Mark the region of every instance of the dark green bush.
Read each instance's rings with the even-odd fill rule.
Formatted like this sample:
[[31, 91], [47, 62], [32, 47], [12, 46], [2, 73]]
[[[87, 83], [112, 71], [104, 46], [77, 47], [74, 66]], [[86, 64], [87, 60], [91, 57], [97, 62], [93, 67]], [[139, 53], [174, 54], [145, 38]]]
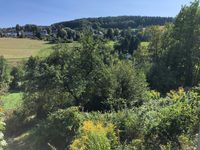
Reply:
[[47, 145], [48, 143], [58, 148], [59, 149], [63, 149], [68, 147], [71, 143], [73, 139], [76, 135], [78, 132], [79, 126], [80, 126], [83, 119], [83, 115], [80, 113], [78, 108], [76, 107], [71, 107], [71, 108], [64, 110], [59, 110], [51, 114], [47, 119], [40, 123], [36, 129], [36, 134], [35, 132], [36, 138], [36, 145]]

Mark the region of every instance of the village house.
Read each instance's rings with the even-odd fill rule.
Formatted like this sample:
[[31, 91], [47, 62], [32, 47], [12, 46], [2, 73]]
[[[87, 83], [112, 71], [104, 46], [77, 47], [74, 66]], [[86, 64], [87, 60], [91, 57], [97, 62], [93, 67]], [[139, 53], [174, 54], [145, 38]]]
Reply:
[[34, 36], [33, 32], [25, 31], [23, 34], [24, 36], [29, 38], [33, 38]]
[[48, 36], [48, 34], [47, 30], [41, 30], [40, 32], [41, 36]]
[[6, 37], [11, 37], [16, 38], [17, 37], [17, 33], [15, 32], [8, 32], [4, 34]]

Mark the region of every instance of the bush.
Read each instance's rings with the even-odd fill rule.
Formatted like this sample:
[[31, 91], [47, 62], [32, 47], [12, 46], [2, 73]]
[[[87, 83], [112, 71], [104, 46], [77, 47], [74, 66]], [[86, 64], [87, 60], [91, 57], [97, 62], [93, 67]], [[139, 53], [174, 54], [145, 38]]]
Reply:
[[119, 110], [122, 108], [129, 108], [138, 107], [142, 105], [144, 101], [147, 89], [147, 85], [144, 74], [140, 73], [142, 72], [137, 72], [137, 71], [134, 67], [131, 62], [124, 61], [126, 62], [120, 62], [114, 65], [112, 69], [113, 69], [113, 75], [115, 79], [116, 85], [115, 89], [114, 90], [115, 92], [110, 101], [109, 101], [113, 107], [117, 110]]
[[165, 97], [161, 97], [159, 93], [155, 91], [148, 92], [147, 97], [150, 100], [145, 101], [142, 106], [132, 109], [127, 109], [116, 112], [115, 111], [103, 113], [99, 112], [80, 112], [79, 108], [75, 107], [59, 110], [49, 115], [47, 119], [40, 123], [36, 129], [37, 141], [38, 141], [36, 145], [47, 145], [48, 143], [59, 149], [63, 149], [69, 147], [73, 150], [80, 149], [126, 149], [150, 149], [150, 150], [163, 148], [164, 149], [179, 149], [183, 147], [194, 147], [195, 142], [193, 142], [196, 137], [194, 136], [198, 133], [200, 110], [199, 112], [200, 100], [199, 89], [198, 87], [186, 92], [182, 87], [177, 91], [172, 91]]
[[0, 108], [0, 149], [3, 150], [3, 149], [7, 144], [7, 143], [4, 139], [4, 134], [3, 133], [5, 129], [4, 116], [3, 111], [2, 113], [2, 108]]
[[80, 110], [76, 107], [71, 107], [71, 108], [63, 110], [61, 110], [61, 109], [53, 113], [45, 120], [41, 123], [40, 123], [36, 129], [36, 131], [35, 135], [37, 136], [36, 141], [37, 144], [35, 145], [45, 145], [49, 143], [57, 148], [62, 149], [66, 148], [71, 142], [77, 133], [83, 119], [83, 117], [79, 111]]
[[21, 66], [17, 66], [19, 67], [13, 67], [10, 73], [11, 79], [10, 85], [9, 83], [10, 89], [8, 90], [14, 91], [18, 91], [22, 90], [22, 83], [23, 71]]
[[33, 116], [29, 116], [27, 117], [25, 113], [24, 115], [24, 109], [23, 111], [20, 107], [20, 109], [12, 111], [7, 111], [6, 114], [6, 121], [5, 119], [6, 125], [6, 136], [8, 137], [13, 136], [17, 136], [31, 128], [36, 124], [37, 120], [36, 121], [34, 114]]
[[70, 149], [73, 150], [77, 150], [81, 149], [86, 150], [109, 150], [114, 147], [117, 142], [117, 138], [114, 129], [115, 129], [114, 125], [110, 124], [109, 124], [106, 126], [105, 126], [100, 122], [96, 122], [96, 123], [92, 121], [84, 121], [81, 129], [79, 138], [75, 139], [71, 145], [70, 144]]
[[191, 137], [197, 133], [198, 133], [198, 129], [195, 127], [199, 125], [199, 113], [198, 109], [200, 100], [198, 93], [191, 91], [186, 92], [181, 88], [177, 91], [170, 91], [165, 98], [161, 98], [155, 101], [153, 100], [150, 101], [137, 110], [139, 117], [142, 120], [140, 121], [143, 125], [142, 130], [143, 128], [142, 134], [144, 137], [145, 145], [153, 149], [157, 149], [161, 145], [166, 145], [170, 143], [171, 148], [181, 148], [180, 142], [178, 137], [183, 134], [187, 134]]
[[8, 86], [10, 78], [8, 69], [8, 65], [6, 59], [2, 56], [0, 56], [0, 94], [5, 94], [3, 93], [7, 92], [7, 91], [9, 87]]
[[82, 47], [71, 49], [62, 44], [56, 47], [55, 48], [55, 52], [48, 57], [44, 59], [35, 58], [31, 57], [25, 65], [25, 91], [24, 106], [28, 113], [36, 115], [38, 119], [44, 119], [51, 113], [60, 109], [65, 109], [72, 106], [82, 106], [87, 111], [106, 111], [114, 109], [119, 110], [125, 107], [131, 108], [134, 107], [139, 107], [143, 102], [147, 87], [144, 74], [140, 72], [138, 73], [131, 61], [127, 61], [119, 60], [112, 51], [103, 45], [102, 41], [92, 39], [90, 36], [83, 43]]

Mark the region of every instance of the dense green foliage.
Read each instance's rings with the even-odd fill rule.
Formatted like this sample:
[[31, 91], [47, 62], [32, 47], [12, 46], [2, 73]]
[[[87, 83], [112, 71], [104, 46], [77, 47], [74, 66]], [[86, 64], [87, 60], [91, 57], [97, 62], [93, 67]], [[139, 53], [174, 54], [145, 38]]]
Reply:
[[[29, 149], [52, 149], [91, 150], [95, 149], [100, 150], [118, 149], [127, 150], [133, 149], [138, 150], [174, 150], [193, 149], [197, 148], [197, 134], [199, 129], [200, 117], [200, 70], [199, 72], [200, 46], [199, 35], [200, 28], [199, 24], [200, 12], [199, 2], [195, 1], [189, 6], [184, 6], [179, 14], [175, 19], [173, 23], [162, 26], [153, 26], [140, 30], [134, 30], [130, 28], [125, 30], [113, 29], [118, 28], [123, 29], [129, 27], [145, 26], [168, 22], [171, 18], [160, 19], [162, 18], [140, 17], [126, 17], [90, 19], [77, 20], [54, 25], [59, 27], [59, 36], [65, 41], [69, 40], [70, 36], [76, 39], [76, 33], [67, 27], [75, 29], [82, 28], [86, 25], [93, 28], [107, 28], [104, 36], [94, 36], [94, 31], [89, 29], [88, 32], [82, 32], [79, 42], [81, 46], [73, 47], [69, 47], [65, 44], [61, 43], [54, 47], [53, 53], [45, 58], [37, 57], [30, 57], [25, 63], [23, 67], [13, 68], [11, 71], [9, 80], [3, 76], [2, 80], [10, 84], [10, 89], [16, 91], [23, 91], [23, 103], [11, 115], [7, 120], [7, 127], [6, 132], [8, 136], [19, 135], [28, 130], [29, 132], [27, 140], [31, 140], [27, 143]], [[2, 71], [7, 66], [2, 58]], [[119, 23], [119, 19], [123, 25], [122, 27]], [[134, 22], [130, 21], [133, 18]]]
[[4, 116], [3, 111], [2, 113], [2, 109], [1, 108], [0, 117], [0, 150], [3, 150], [7, 144], [7, 143], [4, 138], [4, 134], [3, 133], [5, 129]]
[[122, 37], [119, 41], [119, 43], [115, 45], [115, 48], [118, 53], [121, 57], [126, 56], [129, 54], [129, 55], [133, 55], [133, 54], [138, 48], [142, 39], [141, 38], [139, 34], [134, 35], [136, 34], [135, 33], [130, 31], [130, 30], [127, 31], [125, 30], [121, 33]]
[[117, 17], [109, 17], [91, 18], [79, 19], [72, 21], [62, 22], [54, 25], [60, 25], [74, 29], [78, 28], [91, 27], [95, 29], [96, 28], [117, 28], [122, 29], [133, 28], [144, 27], [154, 25], [163, 25], [168, 22], [172, 22], [173, 20], [173, 18], [161, 17], [151, 17], [133, 16], [121, 16]]
[[23, 71], [22, 67], [18, 66], [19, 67], [13, 67], [10, 73], [11, 79], [10, 85], [8, 86], [10, 86], [10, 90], [17, 91], [21, 90], [22, 89], [22, 85], [21, 84], [23, 83], [21, 83], [23, 76]]
[[[34, 138], [32, 142], [35, 148], [40, 145], [46, 145], [46, 149], [49, 143], [59, 149], [62, 149], [72, 144], [71, 147], [78, 146], [87, 146], [86, 141], [90, 140], [94, 141], [90, 144], [98, 143], [95, 138], [102, 142], [101, 146], [105, 145], [113, 149], [125, 147], [128, 149], [158, 149], [166, 147], [170, 147], [172, 149], [180, 149], [186, 146], [192, 149], [196, 146], [196, 137], [195, 135], [198, 131], [200, 111], [199, 107], [200, 103], [200, 99], [199, 86], [188, 92], [186, 92], [182, 89], [168, 93], [166, 97], [162, 98], [159, 93], [152, 91], [148, 93], [148, 100], [141, 107], [134, 109], [126, 109], [117, 112], [105, 113], [94, 112], [90, 113], [80, 111], [80, 108], [73, 107], [66, 109], [61, 109], [49, 115], [45, 121], [43, 121], [36, 127], [34, 132], [32, 133]], [[104, 131], [107, 135], [108, 140], [104, 135]], [[93, 135], [90, 135], [90, 131], [92, 131]], [[105, 126], [105, 129], [102, 127]], [[85, 137], [89, 136], [89, 138]]]
[[[151, 45], [155, 49], [152, 49], [154, 54], [153, 65], [149, 75], [149, 80], [152, 87], [163, 92], [169, 91], [171, 89], [175, 89], [181, 86], [186, 87], [190, 87], [198, 84], [200, 75], [199, 68], [199, 60], [200, 56], [199, 45], [199, 19], [200, 15], [199, 10], [200, 10], [198, 1], [189, 6], [185, 6], [176, 18], [174, 24], [167, 27], [164, 32], [160, 32], [161, 34], [154, 35], [154, 38], [157, 37], [156, 42], [152, 41]], [[159, 80], [163, 82], [155, 82]]]
[[1, 94], [7, 91], [9, 82], [9, 78], [8, 65], [5, 59], [3, 59], [5, 58], [1, 56], [0, 59], [0, 92]]
[[55, 52], [46, 59], [42, 60], [35, 58], [30, 58], [26, 64], [25, 75], [25, 91], [27, 99], [25, 103], [29, 111], [37, 112], [38, 115], [46, 116], [50, 112], [57, 110], [59, 108], [65, 108], [74, 105], [81, 106], [86, 110], [100, 110], [102, 111], [114, 109], [118, 110], [124, 107], [130, 108], [134, 106], [139, 106], [143, 103], [146, 89], [145, 76], [136, 70], [130, 61], [122, 61], [117, 58], [116, 55], [112, 55], [113, 51], [104, 46], [99, 40], [93, 41], [93, 37], [88, 37], [82, 42], [84, 47], [72, 49], [65, 47], [65, 45], [61, 45], [56, 48]]
[[116, 39], [120, 37], [120, 36], [124, 37], [120, 34], [120, 32], [129, 28], [133, 29], [133, 28], [138, 30], [149, 26], [156, 25], [164, 25], [167, 23], [173, 22], [173, 18], [167, 17], [157, 17], [137, 16], [121, 16], [117, 17], [112, 17], [90, 18], [86, 18], [80, 19], [64, 22], [53, 24], [50, 26], [39, 26], [31, 24], [26, 24], [28, 25], [21, 26], [18, 24], [14, 27], [10, 28], [6, 28], [0, 29], [0, 37], [15, 36], [19, 38], [26, 38], [24, 37], [43, 40], [46, 40], [52, 43], [62, 43], [76, 41], [80, 40], [86, 29], [92, 31], [94, 36], [103, 37], [105, 37], [109, 39]]

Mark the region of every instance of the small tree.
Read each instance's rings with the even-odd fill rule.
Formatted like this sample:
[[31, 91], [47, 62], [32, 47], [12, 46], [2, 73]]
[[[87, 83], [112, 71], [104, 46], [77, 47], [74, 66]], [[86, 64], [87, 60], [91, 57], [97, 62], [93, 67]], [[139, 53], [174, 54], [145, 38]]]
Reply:
[[113, 39], [114, 37], [114, 33], [113, 29], [109, 28], [106, 34], [106, 37], [109, 39]]
[[16, 91], [20, 90], [22, 84], [22, 80], [23, 72], [22, 68], [20, 66], [18, 67], [13, 67], [10, 73], [11, 77], [10, 90], [12, 90]]
[[9, 79], [8, 66], [6, 61], [2, 55], [0, 58], [0, 92], [5, 92], [8, 88]]

